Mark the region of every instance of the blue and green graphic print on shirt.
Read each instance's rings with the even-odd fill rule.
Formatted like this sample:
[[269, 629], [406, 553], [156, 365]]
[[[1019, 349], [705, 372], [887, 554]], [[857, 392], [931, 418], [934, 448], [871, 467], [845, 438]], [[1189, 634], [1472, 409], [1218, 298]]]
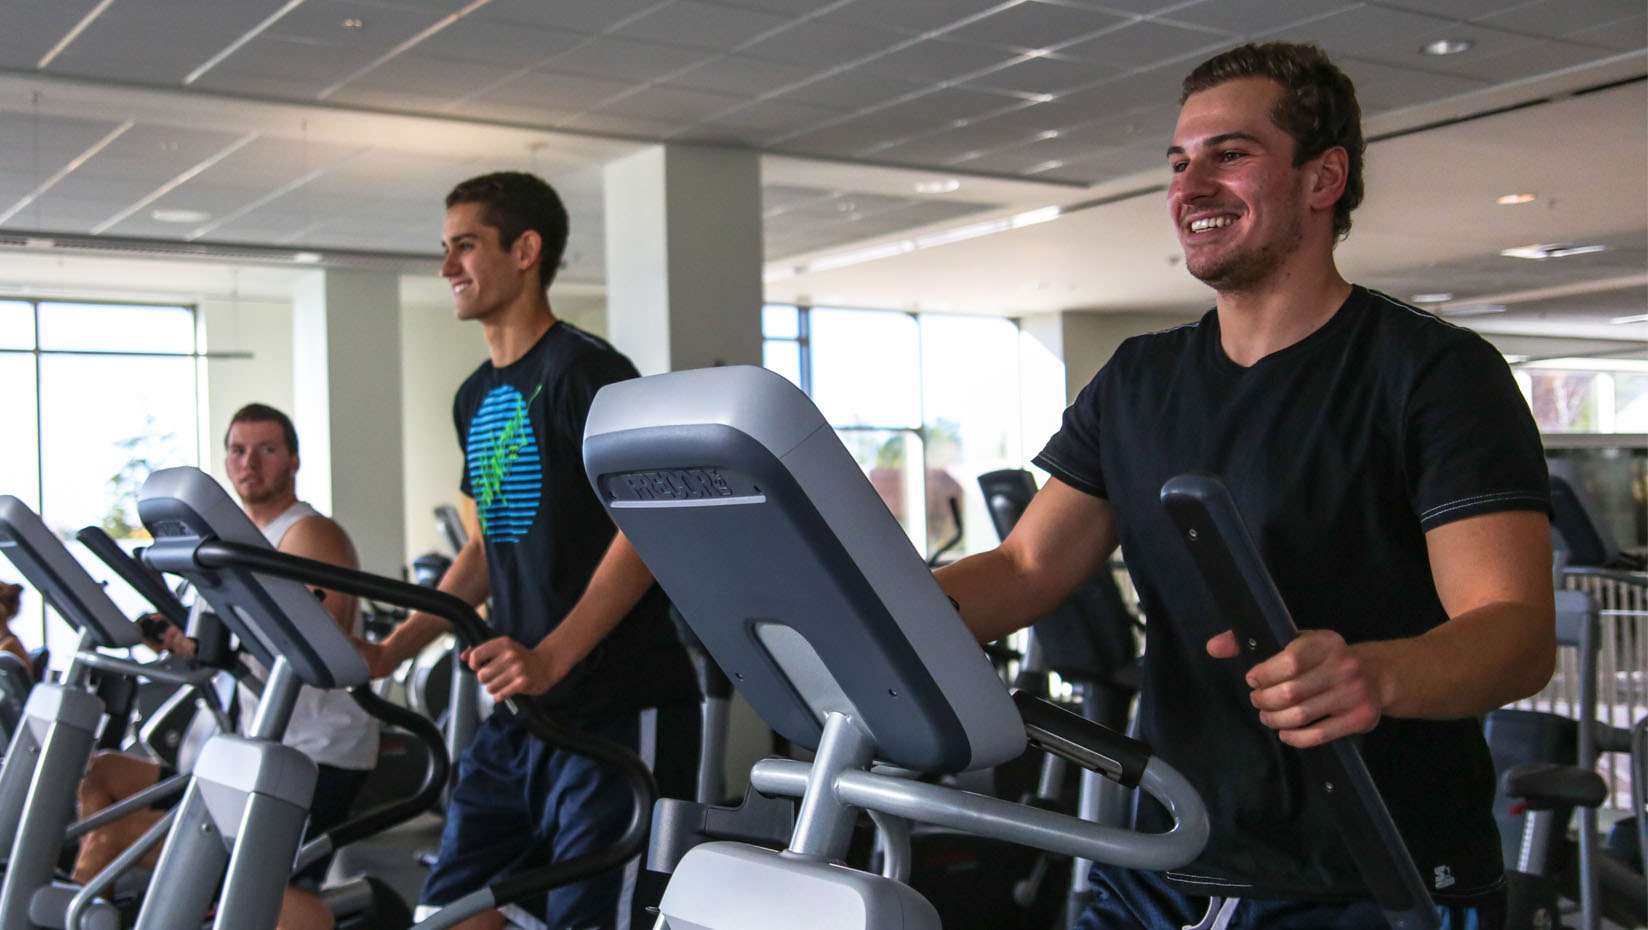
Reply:
[[512, 385], [499, 385], [487, 393], [469, 426], [466, 448], [467, 466], [482, 529], [489, 542], [517, 542], [526, 535], [538, 512], [543, 490], [543, 465], [539, 443], [528, 414], [528, 405], [543, 391], [540, 385], [527, 399]]

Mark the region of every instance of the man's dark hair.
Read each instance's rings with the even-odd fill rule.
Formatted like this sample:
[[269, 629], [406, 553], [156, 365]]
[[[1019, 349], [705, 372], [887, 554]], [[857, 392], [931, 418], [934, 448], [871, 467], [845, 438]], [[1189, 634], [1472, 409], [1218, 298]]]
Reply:
[[1362, 134], [1361, 113], [1353, 83], [1319, 47], [1310, 44], [1270, 43], [1242, 45], [1203, 62], [1183, 80], [1180, 106], [1192, 95], [1236, 79], [1255, 77], [1267, 78], [1281, 85], [1283, 92], [1272, 112], [1272, 121], [1296, 142], [1294, 165], [1301, 165], [1333, 147], [1343, 147], [1349, 156], [1345, 190], [1334, 206], [1333, 227], [1335, 239], [1345, 238], [1351, 226], [1351, 214], [1364, 197], [1363, 165], [1366, 144]]
[[460, 203], [477, 203], [481, 205], [481, 220], [498, 230], [501, 248], [509, 249], [523, 232], [530, 229], [538, 233], [542, 241], [539, 269], [540, 285], [547, 290], [559, 269], [568, 238], [569, 222], [565, 207], [555, 190], [545, 181], [533, 174], [522, 172], [497, 172], [468, 179], [456, 185], [446, 197], [445, 204], [448, 209]]
[[[254, 402], [248, 404], [237, 410], [231, 418], [229, 425], [230, 431], [235, 424], [242, 423], [274, 422], [280, 425], [288, 451], [293, 455], [298, 454], [298, 440], [294, 425], [289, 417], [283, 412], [266, 404]], [[226, 448], [229, 441], [229, 433], [227, 429], [223, 440]]]

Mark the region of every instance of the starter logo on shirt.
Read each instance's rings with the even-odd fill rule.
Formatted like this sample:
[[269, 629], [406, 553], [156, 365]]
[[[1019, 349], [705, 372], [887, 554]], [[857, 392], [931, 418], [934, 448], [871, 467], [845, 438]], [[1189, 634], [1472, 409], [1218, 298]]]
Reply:
[[541, 385], [526, 399], [511, 385], [499, 385], [486, 395], [470, 424], [466, 447], [467, 466], [482, 529], [487, 538], [495, 542], [515, 542], [524, 537], [536, 516], [542, 495], [543, 466], [538, 443], [528, 416], [528, 406], [542, 391]]

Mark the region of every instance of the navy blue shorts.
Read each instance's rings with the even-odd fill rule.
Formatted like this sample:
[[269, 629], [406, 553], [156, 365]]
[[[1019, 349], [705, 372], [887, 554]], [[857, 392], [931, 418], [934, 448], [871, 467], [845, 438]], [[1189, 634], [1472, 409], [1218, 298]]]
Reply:
[[[1182, 894], [1167, 884], [1160, 874], [1097, 864], [1090, 873], [1094, 898], [1071, 930], [1172, 930], [1196, 926], [1219, 907], [1219, 900]], [[1333, 902], [1242, 898], [1222, 922], [1211, 921], [1207, 924], [1225, 930], [1389, 930], [1389, 925], [1379, 908], [1370, 901]], [[1505, 891], [1501, 888], [1465, 905], [1437, 906], [1443, 930], [1502, 930], [1505, 914]]]
[[[458, 763], [457, 780], [449, 799], [439, 853], [421, 894], [419, 904], [444, 905], [509, 875], [605, 846], [622, 834], [631, 817], [633, 798], [626, 781], [611, 768], [575, 754], [549, 748], [500, 711], [484, 721]], [[634, 889], [636, 865], [616, 870], [517, 904], [526, 915], [550, 928], [617, 928], [630, 925], [628, 889]], [[670, 763], [657, 772], [662, 792], [683, 771], [695, 771], [696, 761], [673, 751], [667, 756], [656, 747], [681, 733], [681, 722], [693, 720], [690, 745], [696, 747], [697, 705], [626, 714], [579, 725], [581, 729], [641, 752], [649, 762], [662, 757]], [[658, 739], [641, 748], [642, 714], [650, 714], [648, 729]]]

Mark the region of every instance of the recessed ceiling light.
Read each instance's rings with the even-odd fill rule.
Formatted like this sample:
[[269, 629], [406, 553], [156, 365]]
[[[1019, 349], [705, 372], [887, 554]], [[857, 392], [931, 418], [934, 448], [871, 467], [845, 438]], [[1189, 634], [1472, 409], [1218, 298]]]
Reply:
[[1539, 244], [1502, 250], [1500, 254], [1506, 257], [1511, 257], [1535, 260], [1541, 260], [1602, 251], [1606, 250], [1606, 246], [1597, 244], [1550, 243], [1552, 244]]
[[959, 180], [955, 178], [945, 178], [943, 179], [920, 182], [915, 185], [916, 192], [926, 194], [935, 194], [952, 192], [958, 189], [961, 185]]
[[1452, 292], [1433, 292], [1427, 293], [1416, 294], [1411, 298], [1414, 303], [1442, 303], [1453, 299], [1454, 295]]
[[1063, 167], [1064, 163], [1062, 160], [1053, 159], [1042, 162], [1033, 166], [1026, 170], [1026, 174], [1036, 174], [1057, 169]]
[[1026, 54], [1031, 57], [1036, 58], [1042, 58], [1050, 56], [1052, 53], [1051, 49], [1041, 48], [1037, 49], [1029, 50]]
[[315, 264], [319, 263], [323, 260], [323, 256], [315, 252], [304, 251], [295, 253], [291, 256], [291, 260], [296, 263], [307, 264]]
[[1442, 315], [1452, 317], [1467, 317], [1503, 313], [1507, 309], [1505, 305], [1497, 304], [1477, 304], [1451, 308], [1445, 308], [1440, 311]]
[[361, 30], [364, 26], [364, 21], [359, 18], [346, 18], [341, 21], [342, 28], [350, 30]]
[[1037, 134], [1036, 139], [1041, 140], [1048, 140], [1058, 138], [1060, 135], [1060, 131], [1056, 129], [1048, 129]]
[[151, 218], [159, 222], [181, 224], [191, 224], [205, 222], [211, 218], [211, 214], [202, 210], [182, 208], [157, 208], [150, 212]]
[[1030, 95], [1027, 99], [1036, 103], [1042, 103], [1051, 102], [1057, 99], [1056, 94], [1046, 93], [1038, 93]]
[[1640, 323], [1648, 323], [1648, 314], [1638, 314], [1618, 317], [1609, 319], [1610, 324], [1620, 325]]
[[1500, 205], [1516, 205], [1528, 203], [1534, 201], [1537, 195], [1530, 193], [1513, 193], [1502, 195], [1496, 199], [1496, 203]]
[[1443, 56], [1461, 53], [1468, 50], [1474, 46], [1474, 41], [1469, 39], [1441, 39], [1422, 46], [1420, 50], [1423, 54], [1435, 56]]

